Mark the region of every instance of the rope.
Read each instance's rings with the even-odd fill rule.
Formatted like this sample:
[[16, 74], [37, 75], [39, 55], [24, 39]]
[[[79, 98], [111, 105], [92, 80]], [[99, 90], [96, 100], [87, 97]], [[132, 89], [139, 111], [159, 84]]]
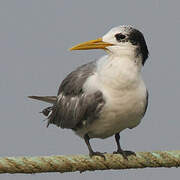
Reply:
[[128, 156], [128, 160], [124, 159], [121, 155], [117, 154], [105, 154], [106, 159], [98, 156], [95, 156], [91, 158], [87, 155], [82, 155], [60, 156], [53, 156], [31, 157], [6, 157], [0, 158], [0, 173], [33, 173], [58, 172], [62, 173], [67, 172], [73, 172], [78, 171], [83, 172], [88, 170], [91, 171], [97, 170], [120, 169], [142, 168], [151, 167], [180, 167], [180, 151], [156, 151], [154, 152], [142, 152], [136, 153], [136, 156], [132, 155], [133, 156]]

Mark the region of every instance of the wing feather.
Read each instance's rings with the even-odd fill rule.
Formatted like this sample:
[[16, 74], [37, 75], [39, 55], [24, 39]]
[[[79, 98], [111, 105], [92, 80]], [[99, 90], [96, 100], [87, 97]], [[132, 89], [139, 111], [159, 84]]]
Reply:
[[83, 90], [83, 85], [88, 77], [92, 75], [96, 69], [95, 62], [91, 62], [78, 68], [67, 76], [60, 85], [58, 93], [58, 97], [56, 102], [51, 109], [51, 112], [49, 112], [48, 119], [48, 125], [50, 124], [54, 124], [61, 127], [62, 128], [66, 128], [75, 129], [79, 127], [83, 124], [83, 120], [87, 123], [91, 123], [92, 121], [98, 117], [100, 111], [104, 104], [104, 101], [102, 92], [98, 91], [97, 91], [92, 94], [86, 94]]

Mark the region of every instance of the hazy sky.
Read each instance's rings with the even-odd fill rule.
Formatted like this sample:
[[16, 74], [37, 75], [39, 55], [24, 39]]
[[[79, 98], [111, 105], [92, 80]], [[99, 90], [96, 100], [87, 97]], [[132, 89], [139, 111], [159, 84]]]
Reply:
[[[180, 87], [179, 83], [180, 75], [180, 48], [179, 44], [180, 40], [180, 15], [179, 10], [180, 4], [178, 0], [171, 1], [167, 0], [154, 0], [150, 1], [138, 0], [116, 1], [118, 0], [105, 1], [89, 0], [91, 1], [77, 0], [73, 1], [63, 0], [10, 0], [0, 0], [0, 7], [0, 108], [1, 123], [0, 130], [0, 156], [25, 156], [52, 155], [79, 154], [87, 154], [88, 150], [83, 140], [78, 137], [71, 130], [63, 130], [52, 125], [48, 129], [43, 119], [43, 115], [37, 113], [49, 104], [34, 101], [27, 98], [28, 95], [56, 95], [59, 85], [66, 75], [79, 65], [86, 63], [105, 54], [102, 50], [71, 52], [67, 49], [77, 43], [88, 40], [94, 39], [103, 35], [110, 29], [115, 26], [126, 24], [133, 25], [144, 33], [150, 53], [150, 56], [143, 70], [143, 76], [149, 91], [149, 106], [146, 115], [139, 126], [131, 130], [126, 130], [122, 132], [122, 148], [137, 151], [174, 150], [180, 149], [180, 145], [179, 141], [180, 135], [179, 129], [180, 125], [179, 113], [180, 109]], [[107, 179], [131, 179], [136, 180], [153, 179], [166, 180], [179, 178], [180, 169], [175, 168], [167, 169], [163, 168], [153, 169], [148, 168], [137, 170], [119, 170], [88, 172], [81, 174], [77, 172], [61, 174], [57, 173], [51, 173], [31, 175], [26, 175], [18, 174], [12, 175], [6, 174], [0, 175], [0, 179], [7, 180], [13, 179], [24, 180], [46, 179], [60, 180], [58, 179], [66, 180], [70, 179], [77, 180], [85, 179], [87, 180], [98, 179], [102, 180]], [[114, 137], [103, 140], [95, 139], [91, 141], [93, 148], [100, 151], [112, 152], [116, 149]]]

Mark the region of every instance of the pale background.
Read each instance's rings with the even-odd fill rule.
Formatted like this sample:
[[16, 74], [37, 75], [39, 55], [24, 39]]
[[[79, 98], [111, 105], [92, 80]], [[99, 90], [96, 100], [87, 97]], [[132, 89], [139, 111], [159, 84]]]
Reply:
[[[132, 130], [125, 130], [122, 134], [122, 147], [126, 149], [137, 151], [170, 150], [176, 150], [180, 149], [180, 145], [179, 141], [180, 137], [180, 122], [179, 118], [180, 106], [180, 86], [179, 82], [180, 76], [180, 48], [179, 44], [180, 40], [180, 15], [179, 10], [180, 4], [178, 0], [171, 1], [167, 0], [158, 0], [146, 1], [134, 0], [119, 1], [113, 0], [105, 1], [89, 0], [91, 1], [77, 0], [73, 1], [63, 0], [1, 0], [0, 5], [0, 120], [0, 156], [25, 156], [79, 154], [87, 154], [88, 150], [84, 142], [72, 132], [69, 130], [62, 130], [52, 125], [47, 129], [42, 115], [37, 113], [48, 104], [33, 101], [27, 98], [28, 95], [56, 95], [60, 83], [66, 75], [79, 65], [86, 63], [105, 54], [104, 52], [99, 50], [78, 52], [71, 52], [67, 50], [73, 45], [80, 42], [93, 39], [101, 36], [114, 26], [126, 24], [133, 25], [144, 33], [150, 52], [150, 56], [143, 70], [143, 75], [150, 94], [150, 103], [145, 117], [140, 125], [136, 128]], [[131, 179], [135, 180], [152, 179], [166, 180], [179, 178], [180, 169], [175, 168], [167, 169], [163, 168], [153, 169], [148, 168], [137, 170], [119, 170], [88, 172], [81, 174], [79, 172], [59, 174], [60, 173], [53, 173], [29, 175], [18, 174], [12, 175], [6, 174], [0, 175], [0, 179], [5, 180], [16, 179], [20, 180], [49, 179], [60, 179], [65, 180], [69, 179], [78, 180], [84, 179], [88, 180], [95, 179]], [[115, 145], [114, 136], [105, 140], [92, 140], [92, 145], [95, 150], [111, 152], [115, 151]]]

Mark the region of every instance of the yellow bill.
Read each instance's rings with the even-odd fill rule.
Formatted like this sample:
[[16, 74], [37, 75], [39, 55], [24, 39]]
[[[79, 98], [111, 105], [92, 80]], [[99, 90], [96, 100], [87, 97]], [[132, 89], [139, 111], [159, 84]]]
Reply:
[[71, 48], [70, 47], [70, 51], [75, 50], [82, 50], [97, 49], [106, 49], [107, 46], [111, 46], [114, 44], [108, 43], [103, 41], [102, 38], [99, 38], [95, 40], [92, 40], [85, 42], [79, 44], [74, 46]]

